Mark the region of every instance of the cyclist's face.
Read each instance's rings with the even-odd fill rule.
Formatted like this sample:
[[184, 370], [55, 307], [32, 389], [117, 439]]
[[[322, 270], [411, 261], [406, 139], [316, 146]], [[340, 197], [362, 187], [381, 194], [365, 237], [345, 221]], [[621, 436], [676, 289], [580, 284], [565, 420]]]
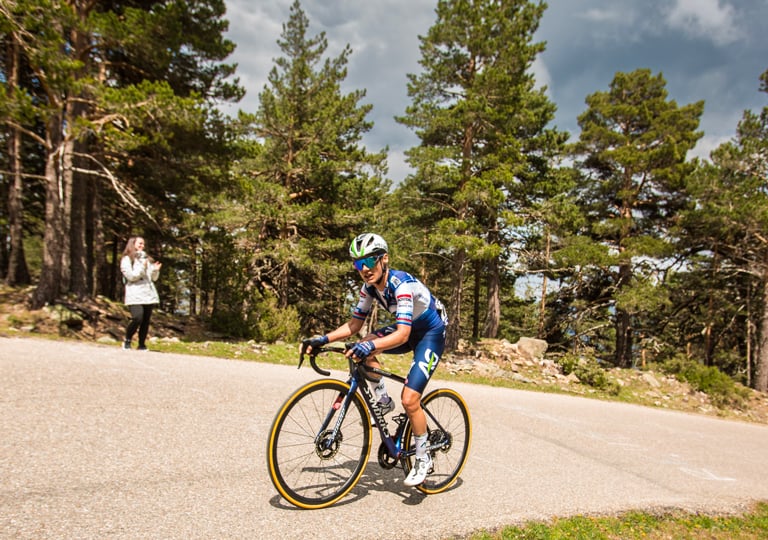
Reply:
[[381, 277], [388, 262], [388, 254], [380, 256], [373, 266], [369, 268], [366, 264], [359, 265], [362, 267], [358, 272], [365, 282], [369, 285], [375, 284]]

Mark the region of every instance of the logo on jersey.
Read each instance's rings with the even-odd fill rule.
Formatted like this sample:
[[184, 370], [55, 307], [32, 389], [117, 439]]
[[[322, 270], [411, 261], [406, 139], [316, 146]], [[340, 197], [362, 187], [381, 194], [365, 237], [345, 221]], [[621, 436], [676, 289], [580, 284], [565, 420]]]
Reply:
[[430, 349], [429, 348], [424, 351], [424, 359], [418, 362], [418, 367], [426, 377], [429, 377], [436, 367], [439, 361], [439, 356]]

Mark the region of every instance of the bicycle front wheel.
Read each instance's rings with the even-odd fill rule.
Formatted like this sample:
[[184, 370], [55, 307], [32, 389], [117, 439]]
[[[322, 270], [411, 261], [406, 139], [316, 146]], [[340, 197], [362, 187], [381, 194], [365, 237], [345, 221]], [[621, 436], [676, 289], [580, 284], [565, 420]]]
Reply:
[[[462, 397], [455, 391], [445, 388], [441, 388], [433, 391], [422, 399], [422, 406], [427, 417], [428, 435], [428, 443], [433, 462], [433, 468], [426, 480], [416, 488], [427, 494], [435, 494], [446, 490], [456, 481], [464, 466], [468, 456], [471, 438], [471, 423], [468, 408]], [[404, 435], [410, 450], [414, 445], [412, 427], [409, 423]], [[406, 476], [413, 464], [414, 456], [409, 455], [405, 460], [404, 468]]]
[[357, 393], [353, 394], [341, 425], [335, 430], [341, 411], [340, 402], [350, 391], [349, 384], [336, 380], [322, 379], [304, 385], [291, 395], [278, 411], [270, 429], [267, 445], [267, 462], [269, 475], [275, 487], [288, 502], [301, 508], [316, 509], [330, 506], [346, 495], [354, 486], [362, 475], [369, 456], [371, 444], [371, 422], [362, 397]]

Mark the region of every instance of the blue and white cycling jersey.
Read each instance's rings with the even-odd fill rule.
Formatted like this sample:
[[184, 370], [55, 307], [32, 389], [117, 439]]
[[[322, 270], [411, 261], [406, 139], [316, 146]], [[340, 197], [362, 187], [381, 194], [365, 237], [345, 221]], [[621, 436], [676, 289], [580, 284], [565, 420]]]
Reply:
[[444, 317], [445, 311], [440, 301], [433, 296], [425, 285], [407, 272], [390, 269], [385, 289], [380, 292], [376, 287], [363, 284], [358, 304], [353, 310], [352, 317], [356, 319], [364, 320], [371, 311], [375, 299], [380, 305], [395, 316], [396, 324], [411, 326], [413, 331], [420, 333], [429, 329], [435, 329], [446, 324]]
[[395, 323], [373, 331], [376, 336], [383, 337], [393, 333], [398, 325], [406, 325], [412, 328], [407, 342], [397, 347], [383, 351], [390, 354], [401, 354], [413, 351], [413, 360], [405, 381], [405, 386], [422, 394], [428, 382], [437, 367], [445, 348], [445, 329], [447, 322], [445, 311], [440, 301], [433, 296], [425, 285], [406, 272], [390, 269], [384, 290], [380, 292], [375, 286], [363, 285], [360, 292], [360, 299], [352, 314], [355, 319], [364, 320], [371, 311], [374, 300], [395, 316]]

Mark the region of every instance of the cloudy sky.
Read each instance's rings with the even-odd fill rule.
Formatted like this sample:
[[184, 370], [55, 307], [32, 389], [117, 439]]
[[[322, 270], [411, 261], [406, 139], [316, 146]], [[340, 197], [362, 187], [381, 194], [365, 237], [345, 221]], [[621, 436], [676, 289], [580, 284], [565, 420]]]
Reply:
[[[549, 0], [535, 39], [548, 45], [534, 67], [538, 84], [546, 87], [550, 98], [558, 107], [555, 126], [578, 138], [577, 116], [584, 111], [586, 95], [607, 90], [616, 72], [629, 72], [642, 67], [665, 76], [669, 97], [681, 105], [704, 99], [705, 109], [700, 128], [706, 133], [693, 153], [704, 157], [720, 143], [732, 137], [744, 110], [758, 111], [768, 104], [768, 95], [759, 92], [759, 75], [768, 69], [768, 41], [764, 34], [768, 17], [768, 0]], [[329, 45], [326, 55], [335, 58], [347, 43], [352, 47], [345, 90], [365, 89], [365, 102], [374, 106], [369, 118], [375, 125], [362, 141], [373, 152], [389, 146], [389, 177], [398, 182], [411, 171], [403, 159], [403, 151], [419, 143], [414, 133], [394, 121], [394, 116], [403, 114], [409, 102], [406, 89], [407, 73], [419, 73], [419, 39], [435, 21], [436, 0], [301, 0], [301, 5], [309, 20], [309, 37], [325, 32]], [[259, 97], [275, 59], [281, 55], [277, 42], [294, 0], [226, 0], [230, 28], [227, 37], [238, 45], [229, 61], [239, 64], [237, 73], [248, 94], [234, 109], [256, 112]]]

